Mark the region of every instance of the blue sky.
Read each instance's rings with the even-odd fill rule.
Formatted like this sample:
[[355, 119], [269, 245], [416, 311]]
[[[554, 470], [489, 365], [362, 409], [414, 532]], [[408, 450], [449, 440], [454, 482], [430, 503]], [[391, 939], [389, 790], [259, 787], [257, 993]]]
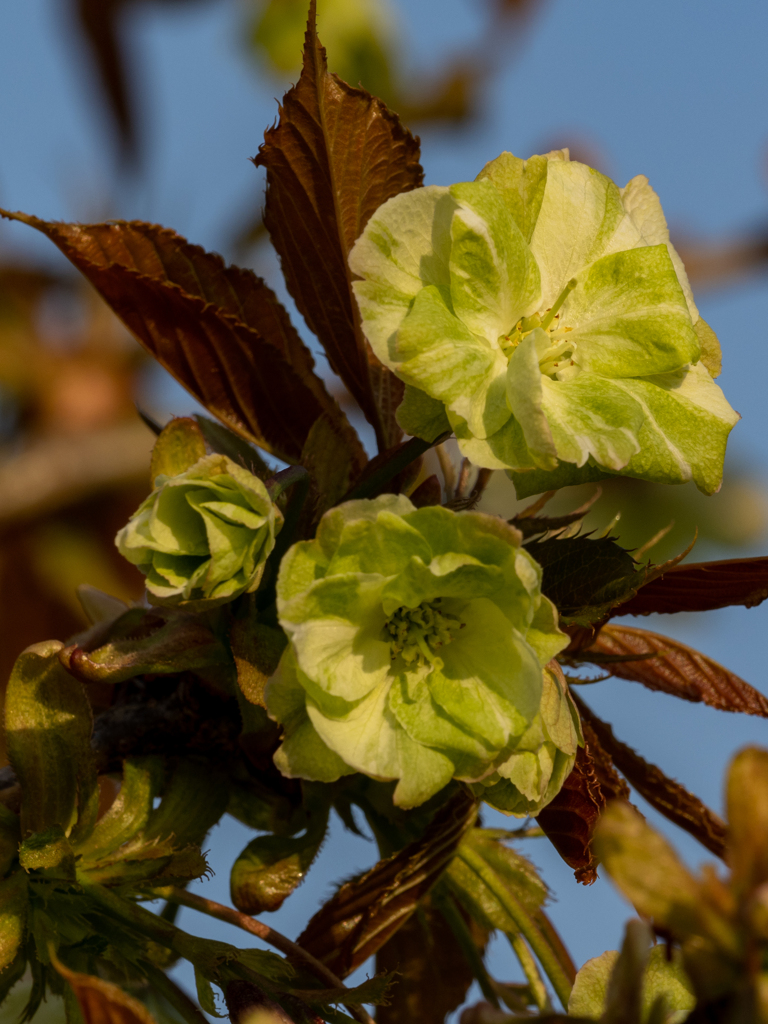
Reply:
[[[421, 131], [427, 182], [443, 184], [473, 178], [482, 165], [505, 148], [521, 155], [572, 143], [592, 150], [620, 185], [639, 172], [649, 175], [674, 229], [707, 238], [734, 233], [768, 220], [768, 83], [764, 53], [768, 30], [768, 6], [755, 0], [673, 0], [616, 3], [609, 0], [550, 0], [526, 33], [499, 44], [500, 66], [480, 120], [469, 129]], [[286, 84], [256, 71], [238, 37], [242, 7], [234, 0], [149, 8], [132, 21], [131, 40], [140, 61], [147, 161], [140, 184], [119, 173], [78, 41], [71, 37], [58, 0], [4, 0], [0, 38], [0, 205], [50, 218], [138, 217], [172, 226], [193, 241], [228, 254], [229, 240], [259, 199], [263, 179], [250, 163]], [[722, 773], [732, 752], [747, 742], [768, 743], [767, 723], [675, 701], [627, 682], [611, 681], [590, 688], [588, 696], [600, 714], [615, 723], [617, 734], [719, 809]], [[725, 368], [720, 384], [744, 418], [733, 434], [732, 454], [766, 479], [765, 341], [768, 280], [758, 276], [725, 291], [698, 295], [700, 309], [722, 340]], [[589, 889], [580, 886], [543, 840], [528, 847], [557, 896], [551, 912], [579, 962], [617, 945], [628, 910], [603, 879]], [[700, 617], [680, 616], [641, 623], [691, 642], [767, 692], [760, 640], [768, 626], [768, 605], [753, 610], [733, 609]], [[403, 59], [412, 70], [435, 69], [468, 40], [483, 40], [482, 5], [465, 0], [403, 0], [394, 6], [408, 40]], [[373, 846], [336, 829], [308, 882], [275, 917], [275, 926], [294, 936], [337, 879], [373, 862]], [[208, 887], [214, 898], [228, 901], [227, 866], [247, 840], [246, 831], [225, 823], [211, 837], [212, 860], [221, 870]], [[1, 225], [0, 250], [11, 249], [55, 262], [59, 257], [42, 238], [17, 225]], [[492, 966], [501, 978], [513, 976], [512, 955], [498, 942], [492, 953]], [[700, 847], [669, 827], [692, 864], [706, 858]], [[280, 289], [277, 262], [262, 254], [256, 268]], [[171, 412], [184, 413], [190, 405], [183, 391], [164, 391]], [[181, 920], [190, 929], [202, 926], [202, 919], [185, 910]], [[214, 933], [239, 942], [224, 926]]]

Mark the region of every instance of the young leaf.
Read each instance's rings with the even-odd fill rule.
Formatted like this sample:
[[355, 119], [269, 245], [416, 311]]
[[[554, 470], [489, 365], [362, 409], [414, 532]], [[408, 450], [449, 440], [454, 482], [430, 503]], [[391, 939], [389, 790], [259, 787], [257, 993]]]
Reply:
[[587, 625], [604, 617], [609, 610], [635, 594], [645, 578], [644, 570], [636, 564], [630, 554], [611, 538], [592, 539], [581, 536], [569, 538], [554, 538], [528, 543], [527, 549], [543, 568], [542, 592], [553, 601], [565, 622]]
[[173, 476], [184, 472], [207, 454], [205, 439], [198, 423], [192, 417], [179, 417], [173, 419], [164, 427], [153, 448], [150, 467], [150, 478], [153, 484], [158, 475]]
[[[474, 979], [469, 963], [445, 918], [426, 900], [389, 941], [378, 950], [376, 962], [377, 971], [395, 972], [399, 974], [387, 1005], [377, 1011], [377, 1024], [443, 1024], [447, 1016], [463, 1003], [467, 992]], [[487, 942], [488, 934], [470, 920], [467, 929], [471, 928], [480, 956]]]
[[473, 824], [476, 814], [476, 802], [462, 789], [438, 811], [423, 837], [389, 858], [383, 860], [359, 878], [344, 884], [310, 921], [297, 942], [343, 978], [379, 949], [414, 912], [420, 900], [431, 888], [450, 861], [462, 836]]
[[602, 792], [606, 800], [618, 799], [629, 801], [630, 795], [629, 787], [626, 782], [617, 772], [609, 755], [600, 744], [596, 734], [587, 720], [583, 719], [581, 723], [586, 746], [592, 758], [596, 775]]
[[98, 801], [98, 790], [90, 746], [92, 723], [91, 709], [81, 683], [70, 675], [59, 662], [60, 641], [49, 641], [27, 648], [17, 659], [8, 684], [5, 703], [6, 742], [10, 760], [22, 788], [21, 828], [22, 838], [58, 824], [68, 836], [77, 823], [79, 835], [84, 836], [94, 824]]
[[592, 848], [592, 838], [596, 824], [605, 806], [606, 801], [597, 776], [593, 759], [587, 745], [578, 749], [574, 767], [557, 796], [537, 815], [537, 821], [566, 863], [573, 868], [577, 881], [590, 885], [597, 879], [596, 862]]
[[[77, 677], [88, 682], [118, 683], [142, 674], [172, 674], [230, 664], [230, 656], [226, 649], [214, 636], [210, 629], [198, 619], [188, 616], [171, 614], [166, 621], [147, 635], [145, 629], [157, 622], [156, 613], [146, 613], [139, 638], [131, 637], [114, 639], [93, 650], [86, 650], [74, 644], [62, 649], [59, 656], [62, 663]], [[136, 609], [126, 612], [126, 620], [133, 624]], [[114, 627], [119, 630], [119, 621]]]
[[254, 163], [267, 169], [265, 223], [280, 257], [287, 286], [305, 320], [323, 344], [333, 370], [342, 378], [375, 430], [380, 451], [393, 446], [401, 436], [393, 414], [402, 394], [402, 386], [373, 356], [361, 332], [358, 313], [352, 293], [347, 256], [371, 215], [389, 198], [422, 185], [418, 143], [381, 101], [328, 73], [325, 52], [318, 39], [315, 22], [315, 0], [311, 1], [300, 81], [284, 97], [278, 125], [268, 130]]
[[208, 832], [219, 820], [227, 808], [228, 790], [225, 777], [207, 765], [190, 760], [180, 759], [170, 779], [166, 782], [161, 803], [150, 815], [143, 837], [146, 842], [173, 837], [175, 848], [180, 850], [189, 845], [199, 846]]
[[649, 763], [629, 747], [615, 737], [610, 726], [597, 717], [577, 694], [572, 694], [582, 719], [591, 726], [601, 746], [609, 755], [616, 766], [640, 794], [663, 815], [696, 838], [708, 849], [722, 858], [725, 850], [725, 823], [697, 798], [678, 783], [668, 777], [657, 767]]
[[276, 470], [265, 462], [256, 448], [249, 442], [222, 424], [196, 413], [194, 418], [198, 425], [209, 448], [213, 452], [225, 455], [238, 465], [265, 481], [275, 475]]
[[325, 807], [325, 813], [315, 813], [305, 834], [299, 837], [261, 836], [251, 841], [238, 857], [233, 866], [230, 879], [230, 891], [233, 904], [242, 912], [252, 914], [277, 910], [302, 881], [319, 851], [327, 830], [328, 811]]
[[768, 699], [753, 687], [719, 664], [679, 641], [638, 628], [621, 625], [608, 624], [602, 628], [595, 642], [582, 655], [587, 661], [591, 652], [601, 656], [628, 658], [635, 654], [640, 660], [610, 661], [607, 667], [612, 674], [621, 678], [641, 683], [649, 689], [667, 693], [692, 702], [703, 702], [720, 710], [768, 717]]
[[82, 864], [96, 863], [111, 854], [130, 840], [145, 827], [153, 807], [153, 801], [156, 794], [161, 767], [161, 760], [154, 758], [128, 758], [124, 761], [122, 782], [117, 796], [107, 812], [100, 818], [85, 848], [80, 851]]
[[251, 704], [265, 708], [264, 689], [268, 680], [275, 672], [286, 644], [286, 637], [282, 630], [254, 620], [251, 616], [234, 621], [230, 634], [229, 641], [237, 672], [237, 682], [246, 700]]
[[170, 230], [137, 221], [82, 225], [48, 222], [24, 214], [0, 211], [0, 215], [28, 224], [45, 234], [90, 281], [118, 316], [157, 360], [201, 403], [231, 429], [288, 462], [297, 462], [313, 422], [324, 412], [342, 422], [346, 419], [313, 370], [314, 361], [273, 292], [253, 272], [226, 266], [221, 258], [189, 243]]
[[[532, 864], [514, 850], [500, 841], [501, 837], [493, 830], [475, 828], [468, 831], [462, 841], [461, 846], [472, 848], [488, 862], [530, 915], [534, 915], [543, 905], [548, 895], [548, 891]], [[446, 871], [446, 880], [452, 891], [475, 920], [488, 929], [497, 929], [515, 935], [518, 931], [517, 925], [483, 882], [460, 858], [455, 857]]]
[[642, 587], [637, 594], [615, 610], [614, 614], [643, 615], [653, 613], [666, 613], [704, 611], [735, 605], [742, 605], [748, 608], [758, 605], [768, 597], [768, 557], [755, 557], [676, 566]]
[[348, 489], [352, 481], [358, 477], [363, 467], [359, 462], [354, 462], [348, 440], [333, 420], [323, 414], [315, 423], [310, 431], [302, 453], [301, 463], [308, 470], [311, 480], [310, 505], [313, 524], [317, 522], [325, 511], [339, 502]]

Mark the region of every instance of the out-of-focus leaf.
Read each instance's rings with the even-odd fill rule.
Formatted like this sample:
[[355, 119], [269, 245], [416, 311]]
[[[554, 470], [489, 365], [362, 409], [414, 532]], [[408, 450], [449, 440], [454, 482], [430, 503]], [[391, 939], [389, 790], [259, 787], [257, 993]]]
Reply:
[[5, 971], [13, 962], [18, 952], [25, 934], [28, 899], [26, 874], [22, 871], [17, 871], [0, 882], [0, 972]]
[[437, 505], [441, 504], [442, 498], [442, 487], [439, 479], [436, 474], [432, 474], [423, 481], [409, 496], [411, 501], [417, 508]]
[[573, 868], [576, 879], [585, 884], [592, 884], [596, 879], [596, 861], [592, 848], [592, 837], [599, 817], [605, 806], [606, 800], [601, 788], [590, 749], [586, 745], [578, 749], [574, 767], [557, 796], [537, 815], [537, 821], [566, 863]]
[[703, 904], [699, 885], [664, 838], [652, 829], [637, 811], [625, 803], [615, 801], [606, 808], [596, 830], [594, 842], [599, 860], [614, 882], [642, 915], [661, 927], [669, 929], [675, 937], [681, 938], [698, 933], [706, 926], [705, 916], [710, 912]]
[[71, 971], [52, 955], [51, 960], [56, 970], [70, 985], [79, 1005], [85, 1024], [156, 1024], [155, 1020], [143, 1004], [117, 986], [98, 977]]
[[342, 378], [375, 430], [380, 451], [392, 446], [402, 436], [393, 417], [401, 386], [374, 358], [360, 330], [359, 317], [352, 294], [347, 255], [373, 212], [390, 197], [422, 185], [418, 143], [379, 99], [328, 74], [325, 53], [316, 36], [315, 4], [312, 0], [305, 41], [303, 67], [299, 82], [284, 97], [278, 125], [268, 130], [254, 163], [267, 169], [265, 222], [281, 259], [287, 286], [305, 320], [323, 344], [333, 370]]
[[648, 957], [652, 936], [647, 924], [638, 920], [633, 920], [627, 924], [622, 948], [609, 978], [601, 1024], [642, 1024], [642, 1002], [643, 976]]
[[179, 417], [173, 419], [164, 427], [153, 448], [150, 469], [150, 478], [153, 483], [158, 475], [174, 476], [184, 472], [207, 454], [204, 436], [196, 420], [191, 417]]
[[645, 571], [637, 565], [629, 553], [611, 538], [592, 539], [582, 536], [567, 538], [553, 538], [529, 543], [527, 549], [543, 568], [542, 590], [555, 604], [565, 622], [586, 625], [600, 619], [612, 608], [635, 594], [645, 579]]
[[[377, 1024], [443, 1024], [447, 1016], [462, 1004], [474, 979], [472, 971], [460, 945], [442, 914], [426, 900], [377, 954], [376, 965], [378, 971], [397, 972], [398, 976], [388, 1004], [377, 1011]], [[481, 955], [487, 941], [487, 934], [475, 924], [473, 931]]]
[[0, 211], [2, 215], [25, 223], [44, 233], [80, 270], [150, 353], [213, 414], [235, 431], [289, 462], [297, 462], [313, 422], [323, 413], [341, 419], [345, 418], [313, 370], [314, 361], [273, 292], [253, 272], [226, 266], [221, 258], [189, 243], [170, 230], [137, 221], [84, 225], [46, 222], [26, 214]]
[[357, 477], [365, 464], [355, 460], [348, 439], [340, 429], [340, 425], [323, 414], [315, 423], [309, 433], [301, 458], [302, 465], [309, 471], [312, 486], [311, 497], [313, 507], [311, 511], [313, 522], [317, 522], [325, 511], [339, 502], [348, 489], [352, 481]]
[[633, 750], [615, 737], [610, 726], [597, 717], [578, 695], [574, 694], [574, 699], [583, 720], [587, 722], [596, 735], [600, 744], [609, 755], [616, 766], [641, 795], [666, 817], [698, 839], [705, 847], [722, 858], [725, 850], [725, 823], [697, 798], [678, 783], [668, 777], [657, 767], [647, 762]]
[[[205, 624], [190, 616], [171, 614], [164, 623], [152, 613], [148, 613], [136, 625], [138, 635], [112, 640], [94, 649], [86, 650], [74, 644], [62, 649], [60, 653], [61, 662], [73, 674], [84, 681], [116, 683], [144, 674], [172, 674], [231, 664], [230, 655]], [[136, 608], [125, 614], [125, 620], [132, 625], [138, 616]], [[159, 628], [151, 628], [161, 621]], [[121, 628], [118, 620], [116, 630]]]
[[743, 713], [768, 717], [768, 699], [753, 687], [716, 662], [679, 641], [641, 629], [618, 624], [609, 624], [602, 628], [595, 642], [581, 656], [588, 660], [590, 651], [601, 656], [628, 658], [635, 654], [639, 660], [624, 660], [608, 663], [607, 668], [615, 676], [640, 683], [652, 690], [663, 692], [693, 702], [703, 702], [720, 710]]
[[[474, 828], [466, 833], [460, 845], [472, 848], [491, 864], [495, 871], [529, 913], [533, 915], [544, 905], [548, 895], [548, 890], [529, 861], [501, 841], [505, 834], [498, 831]], [[517, 925], [482, 881], [458, 856], [451, 861], [446, 873], [447, 883], [474, 920], [489, 929], [498, 929], [508, 933], [518, 933]]]
[[276, 911], [303, 880], [305, 875], [318, 853], [326, 834], [328, 819], [328, 807], [312, 815], [306, 833], [300, 837], [261, 836], [251, 841], [240, 854], [233, 866], [230, 879], [231, 902], [242, 912], [255, 915], [264, 911]]
[[359, 878], [344, 884], [310, 921], [297, 942], [343, 978], [382, 946], [414, 912], [420, 900], [431, 888], [450, 861], [463, 835], [473, 824], [478, 809], [471, 796], [462, 790], [457, 793], [437, 813], [421, 839], [407, 846], [394, 856], [385, 859]]
[[744, 894], [758, 887], [768, 880], [768, 750], [752, 747], [739, 752], [733, 760], [728, 775], [726, 794], [729, 831], [728, 842], [728, 862], [731, 869], [733, 884], [737, 892]]
[[660, 577], [644, 585], [635, 596], [614, 610], [614, 614], [643, 615], [653, 613], [667, 613], [705, 611], [735, 605], [742, 605], [748, 608], [755, 607], [768, 598], [768, 557], [756, 557], [674, 566]]
[[264, 688], [268, 679], [274, 674], [286, 644], [285, 634], [280, 630], [261, 622], [255, 622], [249, 617], [235, 620], [230, 633], [230, 644], [237, 671], [238, 684], [247, 701], [254, 705], [265, 708], [264, 695]]
[[67, 836], [73, 832], [73, 838], [84, 838], [93, 827], [98, 806], [98, 790], [90, 746], [92, 713], [82, 685], [65, 670], [58, 657], [63, 645], [57, 641], [47, 641], [26, 649], [17, 660], [8, 683], [5, 708], [6, 738], [10, 760], [22, 788], [21, 829], [22, 836], [42, 831], [52, 825], [59, 825]]

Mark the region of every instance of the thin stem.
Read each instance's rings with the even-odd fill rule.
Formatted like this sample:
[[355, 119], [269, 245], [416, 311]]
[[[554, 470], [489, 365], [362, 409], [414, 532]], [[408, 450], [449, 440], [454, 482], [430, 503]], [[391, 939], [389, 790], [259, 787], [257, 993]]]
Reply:
[[[289, 956], [302, 960], [315, 976], [336, 989], [345, 989], [343, 982], [319, 960], [302, 947], [267, 925], [235, 909], [175, 887], [165, 887], [154, 890], [158, 895], [167, 900], [190, 908], [240, 928], [260, 938]], [[363, 1024], [375, 1024], [369, 1014], [360, 1006], [353, 1004], [346, 1007], [354, 1017]]]
[[543, 1012], [551, 1008], [550, 999], [539, 970], [528, 946], [520, 934], [506, 933], [508, 939], [528, 981], [532, 996], [539, 1011]]
[[456, 470], [450, 454], [446, 449], [444, 443], [436, 446], [435, 450], [443, 476], [446, 500], [450, 501], [457, 496], [456, 481]]
[[143, 959], [140, 963], [141, 969], [155, 990], [166, 999], [188, 1024], [207, 1024], [206, 1018], [194, 1002], [166, 973]]
[[447, 890], [445, 886], [439, 883], [433, 892], [432, 899], [439, 912], [443, 915], [466, 958], [472, 972], [479, 984], [485, 998], [496, 1008], [500, 1010], [500, 1004], [481, 954], [477, 947], [469, 929], [451, 894]]
[[561, 1003], [566, 1009], [572, 987], [571, 983], [550, 946], [536, 925], [512, 891], [505, 886], [496, 873], [475, 851], [467, 847], [459, 847], [457, 854], [478, 876], [512, 919], [520, 931], [527, 940], [550, 980]]

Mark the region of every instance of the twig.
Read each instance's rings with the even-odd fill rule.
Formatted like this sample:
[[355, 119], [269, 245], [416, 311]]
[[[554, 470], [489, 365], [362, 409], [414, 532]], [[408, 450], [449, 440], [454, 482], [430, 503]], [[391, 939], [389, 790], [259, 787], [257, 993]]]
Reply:
[[[234, 909], [175, 887], [164, 887], [153, 890], [157, 895], [164, 899], [190, 908], [240, 928], [260, 938], [289, 956], [302, 960], [317, 977], [336, 989], [345, 989], [344, 984], [332, 971], [301, 946], [262, 922]], [[374, 1024], [373, 1020], [364, 1008], [356, 1004], [349, 1004], [346, 1009], [362, 1024]]]

